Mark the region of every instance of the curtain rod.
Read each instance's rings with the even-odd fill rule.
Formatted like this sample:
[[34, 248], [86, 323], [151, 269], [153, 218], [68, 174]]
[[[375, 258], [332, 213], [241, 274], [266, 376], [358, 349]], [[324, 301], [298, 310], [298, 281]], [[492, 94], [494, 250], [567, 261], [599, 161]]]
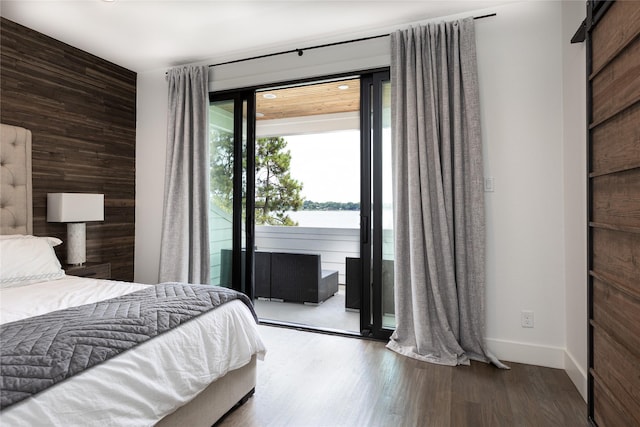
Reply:
[[[213, 67], [243, 62], [253, 60], [294, 53], [298, 53], [298, 56], [303, 56], [304, 51], [340, 45], [386, 37], [390, 36], [390, 34], [384, 34], [350, 40], [331, 43], [307, 47], [306, 48], [294, 49], [267, 54], [263, 55], [240, 59], [208, 65], [208, 67]], [[472, 18], [476, 20], [497, 16], [496, 13], [488, 14]]]

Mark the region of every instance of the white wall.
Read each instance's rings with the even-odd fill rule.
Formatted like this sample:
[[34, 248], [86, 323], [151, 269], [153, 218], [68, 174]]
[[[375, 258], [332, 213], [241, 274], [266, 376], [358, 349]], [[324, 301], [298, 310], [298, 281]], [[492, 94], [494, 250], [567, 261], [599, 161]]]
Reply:
[[[564, 199], [566, 186], [573, 187], [574, 174], [581, 167], [563, 156], [563, 61], [562, 6], [560, 2], [524, 2], [496, 8], [497, 16], [476, 22], [477, 41], [486, 174], [495, 178], [495, 192], [487, 194], [487, 337], [490, 348], [500, 357], [506, 360], [564, 368], [567, 342], [572, 341], [571, 356], [581, 365], [581, 344], [567, 338], [565, 331], [574, 334], [581, 315], [580, 308], [568, 303], [567, 298], [579, 297], [573, 292], [579, 281], [575, 262], [580, 244], [565, 246], [565, 238], [573, 238], [569, 231], [565, 232], [565, 212], [579, 212], [586, 205], [573, 198]], [[138, 91], [136, 269], [136, 281], [157, 282], [164, 161], [164, 130], [166, 126], [166, 85], [163, 71], [138, 74]], [[309, 52], [302, 57], [279, 57], [261, 60], [260, 64], [244, 63], [215, 68], [212, 74], [212, 88], [218, 90], [297, 78], [311, 73], [317, 75], [341, 71], [349, 71], [388, 64], [389, 51], [386, 39], [379, 39], [364, 46], [346, 45], [334, 50]], [[535, 312], [535, 328], [523, 329], [520, 325], [520, 311], [527, 309]], [[566, 314], [571, 309], [571, 328], [565, 329]], [[572, 281], [571, 294], [565, 295], [567, 279]], [[565, 71], [571, 74], [574, 67], [566, 63]], [[565, 181], [564, 168], [572, 170]], [[572, 258], [569, 272], [565, 258]]]
[[161, 231], [161, 223], [163, 212], [164, 182], [164, 171], [166, 155], [166, 118], [168, 106], [167, 88], [164, 69], [159, 71], [137, 74], [137, 116], [136, 139], [136, 206], [134, 280], [140, 283], [157, 283], [159, 276], [159, 266]]
[[566, 344], [565, 369], [585, 400], [587, 399], [587, 372], [588, 368], [587, 349], [587, 261], [586, 235], [587, 225], [586, 178], [587, 174], [586, 157], [586, 43], [572, 44], [568, 42], [586, 15], [585, 3], [572, 1], [562, 3], [563, 77], [563, 129], [564, 151], [563, 155], [564, 173], [565, 268], [566, 320]]
[[[560, 20], [560, 2], [527, 2], [499, 9], [498, 16], [478, 29], [477, 39], [485, 156], [485, 175], [495, 178], [495, 192], [486, 194], [487, 224], [487, 336], [490, 347], [501, 357], [510, 360], [561, 368], [564, 362], [565, 324], [562, 147], [562, 76]], [[530, 329], [521, 328], [521, 310], [534, 311], [535, 327]]]

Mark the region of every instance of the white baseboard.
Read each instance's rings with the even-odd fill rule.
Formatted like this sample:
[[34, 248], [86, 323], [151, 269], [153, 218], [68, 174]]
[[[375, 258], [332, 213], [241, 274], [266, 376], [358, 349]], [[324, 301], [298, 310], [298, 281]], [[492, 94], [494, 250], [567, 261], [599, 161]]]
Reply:
[[572, 381], [582, 396], [586, 403], [587, 400], [587, 375], [585, 370], [578, 364], [573, 356], [567, 351], [565, 351], [565, 370]]
[[517, 342], [491, 338], [487, 338], [486, 342], [489, 349], [499, 360], [555, 368], [560, 369], [564, 369], [565, 349], [560, 347], [556, 347]]
[[575, 359], [565, 348], [517, 342], [491, 338], [487, 338], [486, 341], [488, 348], [496, 357], [508, 365], [508, 362], [513, 362], [553, 368], [566, 370], [565, 371], [585, 401], [587, 400], [587, 378], [586, 371], [577, 363]]

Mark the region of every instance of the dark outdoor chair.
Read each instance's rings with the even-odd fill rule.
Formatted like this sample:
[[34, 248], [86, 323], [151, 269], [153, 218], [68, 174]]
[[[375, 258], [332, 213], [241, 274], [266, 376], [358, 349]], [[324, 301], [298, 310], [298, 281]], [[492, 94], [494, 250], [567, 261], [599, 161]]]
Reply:
[[271, 298], [292, 302], [321, 303], [338, 292], [338, 271], [332, 270], [322, 270], [320, 254], [275, 253], [271, 253]]
[[[300, 302], [317, 304], [321, 303], [338, 292], [338, 270], [321, 270], [321, 256], [317, 254], [279, 253], [263, 252], [255, 251], [255, 298], [268, 298], [292, 302]], [[220, 285], [231, 287], [231, 250], [223, 249], [221, 253], [221, 274]], [[242, 269], [245, 265], [245, 252], [242, 252]]]

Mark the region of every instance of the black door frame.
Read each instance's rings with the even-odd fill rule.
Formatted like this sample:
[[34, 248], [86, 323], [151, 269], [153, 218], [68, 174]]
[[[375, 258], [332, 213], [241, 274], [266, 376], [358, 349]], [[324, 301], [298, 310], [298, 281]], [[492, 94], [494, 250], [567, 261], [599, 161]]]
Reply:
[[383, 298], [382, 279], [383, 234], [382, 213], [382, 170], [383, 166], [382, 157], [382, 131], [383, 127], [382, 112], [382, 84], [390, 80], [390, 73], [388, 69], [361, 75], [361, 238], [361, 274], [362, 282], [361, 291], [360, 326], [362, 335], [387, 341], [391, 337], [392, 330], [383, 327], [383, 321], [382, 302]]

